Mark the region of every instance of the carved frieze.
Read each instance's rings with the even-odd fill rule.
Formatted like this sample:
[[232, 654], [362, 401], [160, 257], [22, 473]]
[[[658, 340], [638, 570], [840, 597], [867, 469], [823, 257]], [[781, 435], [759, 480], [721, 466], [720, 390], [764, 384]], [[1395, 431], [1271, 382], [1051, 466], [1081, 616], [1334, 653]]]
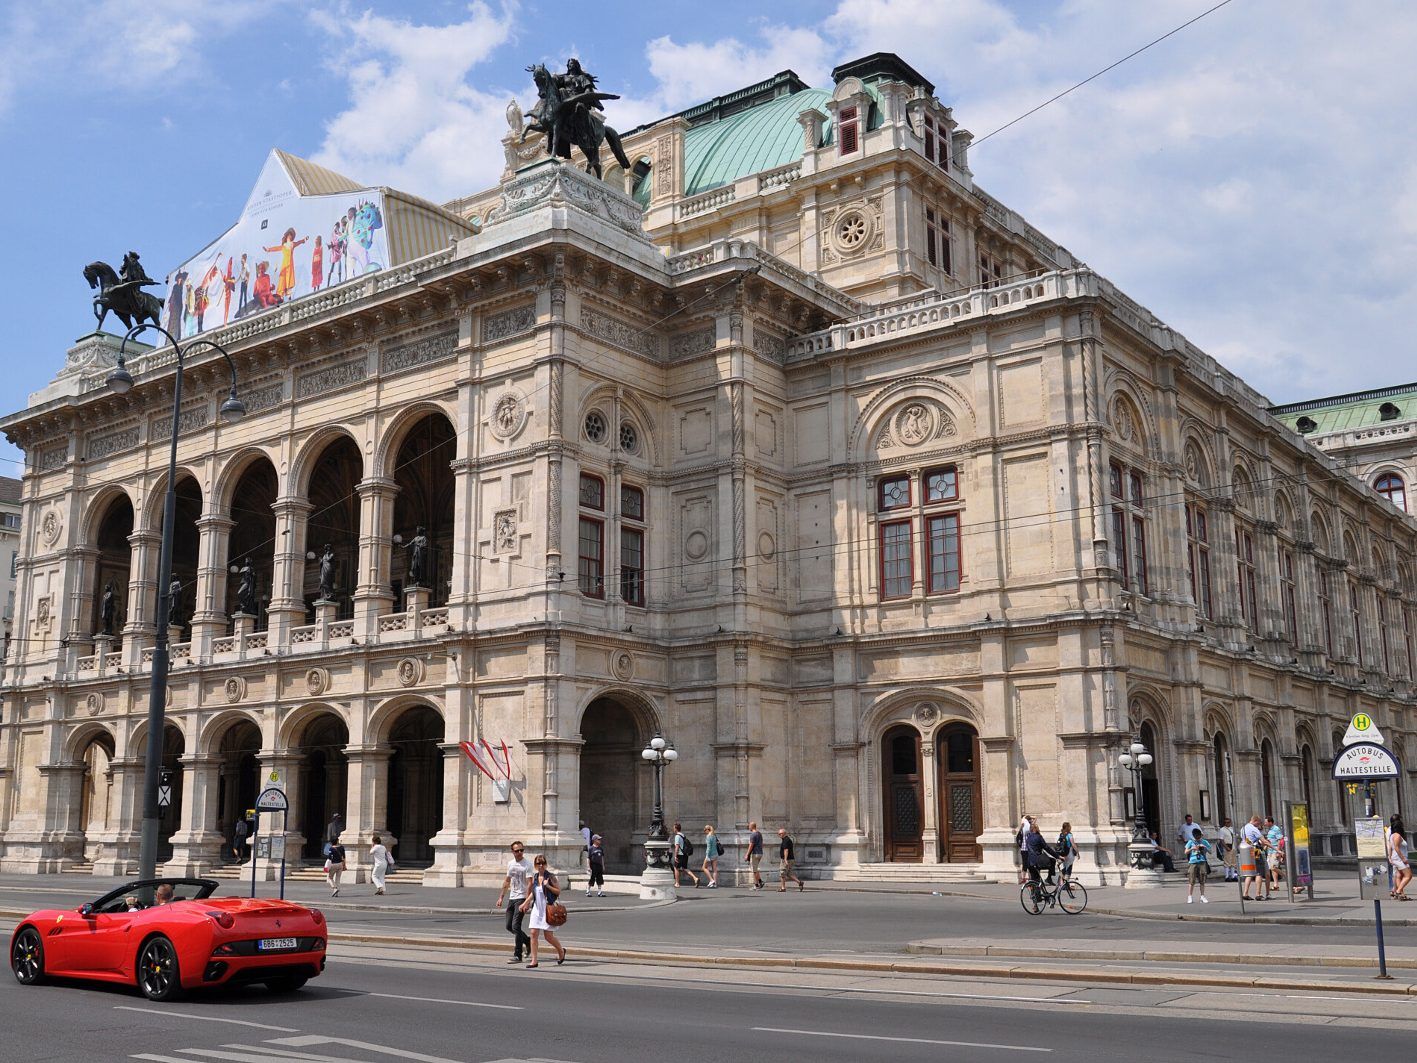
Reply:
[[434, 362], [452, 356], [456, 349], [458, 340], [458, 331], [454, 328], [383, 350], [380, 370], [385, 373], [393, 373]]
[[955, 421], [944, 407], [932, 401], [920, 399], [907, 402], [885, 421], [877, 436], [876, 449], [882, 451], [900, 448], [913, 448], [955, 436], [959, 433]]
[[[184, 409], [178, 417], [178, 430], [180, 435], [185, 435], [206, 427], [210, 422], [210, 404], [203, 403]], [[171, 439], [172, 433], [172, 418], [168, 416], [156, 416], [150, 420], [149, 441], [153, 442]]]
[[284, 386], [283, 382], [279, 381], [255, 388], [251, 390], [241, 392], [240, 397], [246, 408], [248, 415], [263, 412], [280, 404], [284, 399]]
[[88, 460], [98, 460], [129, 449], [135, 448], [139, 443], [140, 434], [137, 425], [89, 438], [86, 452]]
[[495, 342], [533, 329], [536, 324], [536, 312], [534, 304], [530, 303], [488, 315], [484, 319], [482, 325], [482, 339], [484, 343]]
[[39, 472], [52, 471], [63, 467], [67, 458], [68, 450], [66, 442], [41, 448], [35, 452], [34, 467]]
[[710, 326], [674, 336], [670, 341], [670, 355], [675, 358], [681, 358], [712, 350], [715, 344], [715, 329]]
[[296, 397], [302, 399], [324, 394], [337, 389], [363, 382], [367, 376], [367, 363], [363, 356], [307, 373], [298, 378], [296, 389]]
[[582, 304], [581, 311], [581, 326], [591, 335], [631, 351], [651, 357], [658, 355], [658, 339], [646, 330], [637, 328], [627, 322]]

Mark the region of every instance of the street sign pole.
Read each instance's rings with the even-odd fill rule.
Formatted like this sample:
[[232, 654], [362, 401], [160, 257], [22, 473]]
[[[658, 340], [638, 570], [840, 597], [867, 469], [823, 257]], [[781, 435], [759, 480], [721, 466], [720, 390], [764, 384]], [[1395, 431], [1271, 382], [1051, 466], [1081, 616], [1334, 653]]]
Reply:
[[259, 834], [260, 812], [259, 808], [253, 813], [253, 823], [251, 853], [252, 871], [250, 897], [256, 898], [257, 866], [259, 859], [259, 846], [256, 840]]
[[1353, 716], [1334, 761], [1332, 776], [1335, 780], [1353, 785], [1362, 782], [1364, 790], [1365, 818], [1354, 825], [1359, 878], [1360, 897], [1373, 899], [1379, 964], [1379, 979], [1390, 980], [1386, 964], [1385, 944], [1381, 910], [1381, 897], [1391, 871], [1388, 841], [1381, 818], [1377, 815], [1375, 785], [1378, 780], [1400, 778], [1401, 768], [1396, 757], [1383, 745], [1384, 739], [1374, 720], [1366, 713], [1359, 712]]

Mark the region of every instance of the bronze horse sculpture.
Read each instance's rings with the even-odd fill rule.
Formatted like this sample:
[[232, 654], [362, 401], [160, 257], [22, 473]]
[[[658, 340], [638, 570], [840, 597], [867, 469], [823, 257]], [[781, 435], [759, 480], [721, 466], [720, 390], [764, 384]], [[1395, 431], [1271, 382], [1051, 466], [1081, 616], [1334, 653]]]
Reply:
[[106, 262], [94, 261], [84, 268], [83, 275], [92, 288], [99, 289], [93, 300], [94, 313], [97, 320], [95, 332], [100, 331], [108, 312], [112, 311], [128, 329], [145, 321], [160, 324], [162, 304], [154, 295], [140, 290], [144, 284], [155, 284], [136, 265], [136, 256], [133, 256], [137, 274], [133, 279], [122, 279]]
[[522, 142], [532, 132], [544, 133], [547, 138], [547, 153], [554, 158], [571, 159], [572, 147], [580, 149], [587, 159], [586, 170], [598, 178], [602, 177], [600, 145], [607, 142], [617, 162], [628, 172], [631, 165], [624, 152], [619, 135], [599, 114], [601, 100], [620, 98], [615, 95], [596, 91], [593, 77], [581, 71], [578, 63], [572, 59], [566, 75], [554, 75], [541, 63], [526, 68], [533, 76], [540, 100], [528, 114], [529, 121], [522, 133]]

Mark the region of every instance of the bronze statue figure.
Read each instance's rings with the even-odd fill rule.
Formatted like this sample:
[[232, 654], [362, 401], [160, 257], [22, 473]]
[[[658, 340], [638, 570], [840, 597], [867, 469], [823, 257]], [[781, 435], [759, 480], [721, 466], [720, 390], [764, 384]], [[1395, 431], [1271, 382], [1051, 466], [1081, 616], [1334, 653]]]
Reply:
[[335, 555], [332, 546], [326, 543], [320, 559], [319, 588], [318, 596], [320, 601], [333, 601], [335, 593], [334, 584]]
[[238, 612], [244, 614], [253, 616], [257, 615], [258, 605], [256, 598], [255, 575], [250, 559], [246, 557], [243, 561], [239, 571], [238, 600]]
[[168, 591], [169, 603], [169, 609], [168, 622], [169, 626], [183, 626], [182, 611], [182, 580], [175, 575], [170, 582]]
[[418, 526], [414, 536], [407, 546], [408, 554], [408, 564], [407, 579], [409, 587], [425, 587], [428, 542], [425, 526]]
[[130, 251], [125, 255], [121, 269], [117, 274], [106, 262], [94, 261], [84, 268], [83, 274], [92, 289], [99, 289], [93, 300], [94, 313], [97, 320], [95, 333], [101, 329], [108, 312], [112, 311], [123, 323], [126, 329], [131, 329], [135, 323], [151, 322], [159, 325], [162, 305], [156, 297], [141, 288], [159, 283], [147, 276], [136, 252]]
[[113, 582], [110, 581], [106, 583], [101, 602], [101, 614], [102, 634], [113, 636], [116, 616], [116, 595]]
[[522, 134], [522, 142], [532, 131], [544, 133], [547, 138], [547, 153], [554, 158], [570, 159], [573, 146], [580, 148], [587, 160], [586, 170], [599, 178], [603, 175], [600, 163], [600, 145], [607, 142], [619, 165], [627, 171], [632, 167], [624, 152], [619, 135], [601, 116], [603, 100], [620, 98], [615, 94], [598, 92], [596, 78], [583, 70], [575, 58], [568, 61], [566, 74], [554, 75], [541, 63], [525, 68], [532, 74], [540, 99], [528, 114], [529, 122]]

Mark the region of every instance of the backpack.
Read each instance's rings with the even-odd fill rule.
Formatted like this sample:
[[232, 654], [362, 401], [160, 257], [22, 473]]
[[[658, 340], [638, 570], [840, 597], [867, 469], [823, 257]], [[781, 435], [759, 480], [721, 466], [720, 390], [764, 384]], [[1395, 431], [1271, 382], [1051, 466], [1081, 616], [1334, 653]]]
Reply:
[[680, 834], [682, 844], [681, 853], [683, 857], [687, 858], [693, 855], [694, 851], [694, 846], [687, 836]]

